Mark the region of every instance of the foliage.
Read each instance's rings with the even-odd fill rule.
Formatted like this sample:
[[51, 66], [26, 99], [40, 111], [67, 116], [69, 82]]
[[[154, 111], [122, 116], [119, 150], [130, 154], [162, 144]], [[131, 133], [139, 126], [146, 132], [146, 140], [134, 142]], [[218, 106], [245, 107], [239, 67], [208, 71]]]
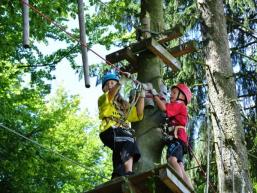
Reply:
[[[74, 59], [79, 52], [77, 43], [73, 43], [67, 35], [55, 26], [51, 24], [37, 12], [31, 9], [30, 10], [30, 49], [24, 49], [22, 45], [22, 1], [15, 2], [8, 0], [2, 0], [0, 6], [0, 10], [1, 14], [0, 18], [1, 38], [0, 42], [1, 46], [0, 49], [0, 60], [11, 61], [11, 63], [27, 70], [24, 71], [32, 73], [32, 80], [31, 84], [37, 84], [44, 88], [42, 91], [47, 95], [50, 91], [50, 85], [46, 84], [45, 80], [50, 80], [54, 78], [51, 74], [51, 72], [62, 59], [66, 58], [70, 63], [73, 68], [79, 68], [81, 71], [81, 67], [77, 67]], [[77, 10], [76, 1], [66, 1], [62, 0], [57, 2], [47, 1], [34, 1], [31, 5], [47, 16], [47, 17], [64, 26], [64, 30], [68, 28], [68, 19], [75, 18], [75, 14]], [[57, 43], [62, 42], [68, 43], [68, 47], [63, 49], [58, 49], [50, 55], [44, 55], [40, 49], [37, 46], [36, 41], [47, 45], [49, 40], [53, 40]], [[77, 37], [78, 37], [78, 34], [73, 34]]]
[[[31, 39], [31, 49], [22, 48], [22, 38], [21, 3], [8, 0], [2, 0], [0, 4], [0, 32], [1, 36], [0, 43], [0, 105], [2, 110], [0, 114], [0, 122], [42, 144], [74, 159], [97, 171], [105, 171], [102, 167], [107, 160], [100, 155], [107, 155], [100, 150], [93, 119], [86, 114], [79, 113], [78, 105], [79, 99], [75, 97], [69, 98], [65, 92], [60, 90], [56, 98], [45, 104], [44, 97], [50, 92], [51, 86], [45, 81], [55, 78], [51, 73], [65, 57], [76, 72], [81, 72], [82, 68], [76, 64], [75, 59], [79, 52], [79, 45], [71, 40], [66, 34], [33, 11], [30, 11]], [[100, 176], [89, 177], [94, 174], [77, 166], [70, 165], [57, 156], [51, 153], [41, 149], [18, 137], [1, 129], [0, 134], [0, 175], [1, 187], [10, 192], [44, 192], [53, 191], [74, 192], [91, 187], [102, 180]], [[257, 175], [256, 170], [257, 142], [256, 77], [256, 36], [254, 32], [256, 28], [256, 0], [241, 1], [237, 0], [225, 1], [225, 7], [231, 52], [231, 56], [240, 104], [242, 105], [242, 116], [248, 151], [252, 178], [256, 188]], [[125, 46], [135, 41], [136, 29], [139, 25], [140, 4], [139, 0], [112, 0], [108, 1], [94, 0], [88, 0], [85, 8], [88, 43], [89, 47], [98, 43], [104, 45], [109, 49], [112, 45]], [[192, 89], [194, 96], [190, 107], [190, 121], [189, 128], [198, 158], [205, 160], [204, 151], [197, 152], [198, 147], [205, 147], [197, 139], [201, 136], [205, 136], [206, 129], [205, 120], [207, 111], [205, 106], [207, 89], [205, 82], [205, 73], [206, 67], [202, 61], [203, 56], [200, 48], [198, 52], [179, 58], [182, 65], [182, 70], [176, 73], [164, 67], [163, 74], [166, 84], [170, 86], [178, 82], [186, 82]], [[165, 0], [164, 5], [166, 29], [179, 25], [185, 26], [186, 33], [179, 40], [171, 42], [168, 46], [172, 47], [191, 39], [196, 39], [202, 47], [200, 32], [200, 23], [196, 5], [194, 1], [177, 1]], [[79, 37], [77, 28], [70, 29], [68, 20], [76, 18], [77, 6], [75, 0], [66, 1], [62, 0], [56, 1], [32, 1], [34, 6], [58, 23], [71, 30], [75, 37]], [[47, 45], [50, 40], [56, 41], [56, 45], [62, 42], [67, 43], [67, 47], [57, 49], [51, 54], [45, 56], [37, 46], [36, 41]], [[101, 68], [91, 68], [91, 74], [98, 74], [106, 70], [106, 66], [96, 65]], [[195, 179], [199, 183], [203, 180], [198, 173], [194, 173]], [[29, 84], [24, 82], [24, 74], [31, 78]], [[110, 167], [109, 164], [105, 173], [108, 174]], [[99, 163], [98, 169], [93, 167]]]
[[235, 71], [234, 75], [237, 85], [238, 98], [241, 106], [241, 111], [247, 145], [249, 161], [250, 163], [250, 170], [253, 181], [256, 185], [257, 172], [254, 168], [256, 168], [256, 157], [257, 153], [255, 140], [257, 135], [257, 116], [256, 99], [257, 95], [256, 91], [257, 87], [256, 72], [256, 40], [257, 38], [254, 33], [256, 29], [256, 1], [252, 0], [247, 0], [242, 5], [242, 2], [236, 1], [229, 1], [225, 4], [228, 17], [228, 24], [229, 38], [231, 45], [231, 55], [232, 63], [234, 67]]
[[[97, 130], [98, 125], [97, 121], [88, 116], [86, 112], [79, 111], [79, 99], [75, 96], [68, 96], [63, 89], [59, 89], [53, 99], [50, 99], [49, 102], [45, 102], [40, 95], [40, 88], [32, 88], [21, 85], [22, 80], [20, 77], [23, 72], [7, 62], [1, 61], [1, 67], [0, 79], [1, 85], [0, 101], [2, 108], [0, 115], [0, 122], [7, 127], [42, 145], [40, 146], [22, 138], [1, 127], [0, 153], [1, 157], [0, 168], [0, 190], [5, 193], [12, 192], [81, 192], [86, 189], [90, 189], [106, 180], [111, 168], [106, 151], [102, 149]], [[67, 159], [71, 159], [74, 163], [67, 161]]]

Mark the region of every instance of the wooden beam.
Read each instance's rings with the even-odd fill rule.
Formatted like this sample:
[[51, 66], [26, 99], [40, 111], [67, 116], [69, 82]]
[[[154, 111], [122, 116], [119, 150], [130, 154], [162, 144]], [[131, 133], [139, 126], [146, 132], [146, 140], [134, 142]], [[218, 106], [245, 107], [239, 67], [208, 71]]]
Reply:
[[126, 180], [125, 180], [124, 184], [123, 182], [121, 189], [122, 187], [122, 193], [141, 193], [141, 191], [139, 191], [128, 179]]
[[162, 59], [162, 61], [170, 67], [175, 71], [176, 71], [181, 68], [181, 65], [179, 61], [174, 57], [160, 44], [155, 40], [151, 38], [148, 43], [147, 48], [161, 59]]
[[127, 47], [125, 50], [125, 58], [130, 64], [135, 65], [138, 63], [138, 56], [132, 52], [130, 47]]
[[175, 26], [173, 29], [171, 29], [167, 30], [163, 32], [164, 36], [165, 37], [163, 37], [157, 41], [161, 44], [162, 44], [166, 42], [170, 41], [179, 37], [183, 35], [184, 28], [180, 25]]
[[118, 193], [122, 193], [122, 190], [121, 185], [124, 181], [122, 177], [120, 177], [104, 183], [96, 187], [95, 188], [95, 189], [85, 192], [86, 193], [112, 193], [116, 192]]
[[106, 55], [106, 60], [112, 63], [116, 63], [122, 61], [122, 60], [126, 60], [130, 63], [134, 65], [137, 64], [138, 59], [137, 55], [133, 53], [130, 47], [127, 47], [112, 53], [108, 55]]
[[180, 181], [184, 181], [181, 178], [176, 175], [174, 170], [173, 173], [172, 173], [170, 169], [166, 168], [162, 168], [159, 172], [159, 176], [161, 180], [162, 180], [164, 184], [166, 184], [169, 188], [171, 190], [175, 193], [191, 193], [192, 191], [183, 183]]
[[175, 57], [179, 57], [186, 54], [196, 51], [197, 51], [199, 46], [198, 45], [196, 41], [194, 40], [192, 40], [187, 42], [172, 48], [168, 49], [169, 53], [173, 56]]
[[[143, 193], [151, 193], [154, 191], [158, 193], [191, 193], [193, 192], [178, 175], [169, 165], [165, 164], [166, 165], [161, 165], [157, 167], [143, 173], [130, 176], [126, 177], [119, 177], [112, 180], [96, 187], [92, 190], [85, 192], [86, 193]], [[155, 184], [153, 187], [149, 186], [150, 181]]]

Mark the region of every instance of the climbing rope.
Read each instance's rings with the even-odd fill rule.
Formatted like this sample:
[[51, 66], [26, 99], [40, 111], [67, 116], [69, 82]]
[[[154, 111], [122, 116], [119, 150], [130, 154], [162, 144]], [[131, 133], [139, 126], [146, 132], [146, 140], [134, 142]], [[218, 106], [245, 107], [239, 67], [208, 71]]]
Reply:
[[[193, 152], [191, 145], [188, 145], [190, 153], [191, 153], [196, 161], [198, 166], [200, 169], [201, 173], [206, 180], [207, 178], [207, 177], [206, 173], [202, 167], [199, 161]], [[215, 189], [213, 184], [209, 181], [209, 184], [211, 188], [212, 188], [214, 193], [216, 193]]]
[[[208, 97], [209, 101], [211, 105], [211, 107], [213, 111], [213, 113], [212, 113], [215, 119], [217, 125], [219, 129], [219, 134], [220, 136], [218, 137], [221, 138], [221, 131], [222, 132], [224, 132], [224, 130], [221, 125], [220, 122], [219, 118], [212, 102], [209, 96]], [[232, 151], [233, 157], [237, 165], [239, 170], [241, 170], [241, 174], [243, 174], [244, 168], [240, 165], [238, 160], [236, 156], [235, 156], [233, 151], [230, 150], [231, 153]], [[218, 149], [221, 156], [222, 158], [222, 144], [218, 145]], [[225, 165], [222, 159], [221, 158], [221, 162], [223, 166], [224, 171], [226, 169], [225, 166]], [[244, 187], [246, 183], [246, 182], [244, 177], [242, 177], [243, 185]], [[250, 192], [250, 187], [248, 187], [247, 188]], [[215, 84], [217, 83], [213, 82], [214, 85], [217, 85]], [[220, 143], [223, 141], [220, 139]], [[218, 93], [217, 89], [216, 92]], [[244, 176], [246, 175], [241, 175]], [[234, 165], [232, 166], [234, 167]], [[234, 168], [232, 169], [234, 170]], [[210, 73], [211, 75], [211, 72]], [[231, 160], [231, 157], [230, 158]]]
[[210, 175], [210, 161], [211, 157], [210, 159], [211, 153], [210, 155], [211, 150], [210, 147], [211, 135], [211, 131], [210, 131], [211, 129], [209, 125], [210, 125], [212, 124], [208, 124], [211, 120], [209, 116], [209, 105], [207, 102], [206, 107], [206, 112], [207, 116], [206, 117], [207, 133], [207, 169], [206, 174], [207, 172], [206, 177], [207, 180], [206, 185], [206, 193], [210, 192], [209, 191]]

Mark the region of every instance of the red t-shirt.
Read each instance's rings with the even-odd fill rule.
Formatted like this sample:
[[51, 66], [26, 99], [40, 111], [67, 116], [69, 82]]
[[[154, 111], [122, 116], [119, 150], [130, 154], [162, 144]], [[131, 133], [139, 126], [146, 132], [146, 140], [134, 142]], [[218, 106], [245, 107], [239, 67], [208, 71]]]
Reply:
[[[166, 103], [166, 115], [168, 116], [169, 120], [169, 124], [172, 126], [186, 126], [188, 121], [188, 114], [186, 105], [183, 102], [179, 101], [174, 101], [176, 102]], [[185, 128], [179, 128], [177, 134], [178, 134], [178, 138], [187, 144], [188, 142], [188, 138]]]

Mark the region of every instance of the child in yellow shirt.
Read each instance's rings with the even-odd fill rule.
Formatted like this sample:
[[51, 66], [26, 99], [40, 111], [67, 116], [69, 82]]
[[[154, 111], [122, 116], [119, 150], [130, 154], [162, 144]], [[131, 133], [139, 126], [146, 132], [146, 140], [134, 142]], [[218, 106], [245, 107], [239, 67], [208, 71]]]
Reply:
[[140, 157], [140, 153], [138, 147], [134, 138], [132, 134], [129, 129], [130, 127], [130, 122], [134, 122], [139, 121], [143, 119], [144, 101], [145, 94], [143, 89], [141, 92], [139, 98], [135, 106], [131, 106], [131, 104], [123, 99], [119, 93], [119, 89], [121, 85], [119, 81], [119, 77], [113, 73], [105, 74], [102, 80], [102, 89], [104, 93], [98, 98], [99, 118], [102, 120], [100, 128], [100, 138], [105, 145], [112, 149], [113, 153], [112, 157], [113, 165], [113, 169], [112, 178], [133, 174], [132, 170], [133, 162], [138, 161]]

